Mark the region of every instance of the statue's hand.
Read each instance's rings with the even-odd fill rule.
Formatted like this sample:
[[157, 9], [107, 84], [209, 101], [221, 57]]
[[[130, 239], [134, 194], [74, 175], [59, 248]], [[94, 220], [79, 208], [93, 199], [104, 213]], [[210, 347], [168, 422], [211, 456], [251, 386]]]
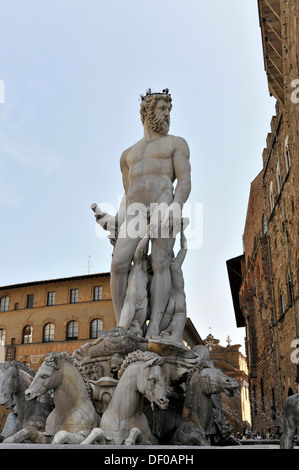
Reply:
[[91, 208], [94, 212], [95, 217], [97, 222], [103, 229], [111, 232], [115, 232], [117, 224], [116, 217], [109, 214], [103, 212], [96, 204], [92, 204]]
[[108, 214], [104, 214], [103, 216], [96, 216], [96, 220], [98, 224], [102, 226], [104, 230], [106, 230], [110, 232], [115, 232], [116, 230], [116, 217]]

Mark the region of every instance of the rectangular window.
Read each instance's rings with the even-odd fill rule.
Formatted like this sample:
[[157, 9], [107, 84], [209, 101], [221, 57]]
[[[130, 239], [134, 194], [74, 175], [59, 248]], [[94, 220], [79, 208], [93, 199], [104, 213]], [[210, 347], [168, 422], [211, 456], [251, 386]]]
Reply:
[[281, 291], [279, 296], [280, 304], [280, 313], [282, 316], [285, 312], [285, 308], [284, 301], [283, 293]]
[[33, 308], [34, 298], [34, 294], [30, 294], [28, 295], [27, 296], [27, 301], [26, 308]]
[[291, 277], [289, 277], [288, 284], [288, 304], [290, 307], [293, 303], [294, 298], [293, 295], [293, 288], [292, 281]]
[[78, 289], [71, 289], [70, 294], [70, 303], [77, 303], [78, 301]]
[[47, 303], [48, 307], [49, 306], [55, 305], [55, 292], [48, 292]]
[[96, 286], [94, 287], [94, 291], [93, 300], [95, 301], [102, 300], [102, 286]]

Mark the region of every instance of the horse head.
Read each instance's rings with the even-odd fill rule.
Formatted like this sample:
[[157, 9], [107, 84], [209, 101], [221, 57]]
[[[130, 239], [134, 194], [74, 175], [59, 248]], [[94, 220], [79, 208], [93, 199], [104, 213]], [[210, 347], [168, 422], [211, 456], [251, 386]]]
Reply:
[[221, 370], [214, 367], [207, 367], [202, 370], [199, 374], [198, 378], [199, 378], [198, 382], [201, 389], [204, 394], [210, 396], [208, 395], [217, 394], [223, 392], [230, 397], [234, 396], [235, 390], [239, 387], [238, 383], [235, 379], [231, 378], [222, 372]]
[[0, 382], [0, 405], [2, 405], [6, 408], [15, 411], [16, 402], [16, 398], [31, 384], [34, 374], [34, 372], [27, 364], [16, 361], [10, 362], [5, 362], [1, 365]]
[[25, 392], [25, 400], [32, 400], [39, 397], [46, 392], [51, 390], [55, 390], [60, 384], [62, 380], [62, 373], [60, 365], [61, 353], [49, 353], [42, 364], [39, 368], [30, 386]]
[[13, 409], [15, 406], [15, 400], [14, 395], [19, 392], [20, 384], [18, 370], [14, 363], [5, 362], [1, 365], [0, 384], [0, 405], [4, 406], [7, 409]]
[[163, 358], [152, 352], [153, 357], [146, 361], [142, 366], [138, 375], [137, 380], [137, 387], [140, 392], [150, 401], [152, 406], [154, 402], [162, 409], [167, 409], [169, 400], [166, 397], [165, 385], [163, 377], [162, 372], [161, 366], [163, 362]]

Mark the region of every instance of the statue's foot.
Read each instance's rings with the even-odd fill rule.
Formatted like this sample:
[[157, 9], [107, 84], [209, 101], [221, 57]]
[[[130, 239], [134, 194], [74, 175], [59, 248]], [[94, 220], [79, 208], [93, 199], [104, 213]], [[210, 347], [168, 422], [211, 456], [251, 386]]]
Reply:
[[152, 335], [148, 337], [147, 338], [147, 339], [158, 340], [158, 341], [163, 339], [162, 338], [160, 335]]
[[185, 347], [183, 340], [175, 336], [173, 336], [168, 333], [165, 335], [163, 332], [161, 335], [162, 340], [167, 343], [170, 344], [174, 344], [181, 347]]
[[155, 339], [155, 337], [159, 337], [160, 333], [159, 323], [158, 325], [155, 325], [153, 321], [151, 321], [148, 326], [146, 331], [145, 338], [148, 339]]
[[183, 340], [180, 339], [174, 336], [172, 336], [168, 334], [166, 335], [163, 334], [159, 335], [153, 335], [148, 338], [148, 340], [152, 340], [157, 341], [168, 344], [173, 345], [180, 347], [186, 348], [185, 344], [184, 344]]

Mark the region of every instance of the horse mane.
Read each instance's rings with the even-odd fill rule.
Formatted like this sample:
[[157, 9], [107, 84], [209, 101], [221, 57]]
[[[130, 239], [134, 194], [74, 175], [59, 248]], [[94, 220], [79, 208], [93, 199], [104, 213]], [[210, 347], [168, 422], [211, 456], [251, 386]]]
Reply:
[[72, 363], [75, 367], [76, 365], [69, 353], [65, 351], [62, 352], [60, 351], [56, 352], [49, 352], [44, 361], [48, 366], [52, 367], [56, 370], [59, 368], [57, 364], [57, 360], [63, 360], [61, 361]]
[[156, 365], [160, 365], [165, 361], [162, 357], [157, 354], [153, 352], [147, 351], [136, 350], [128, 354], [123, 361], [118, 373], [118, 379], [120, 379], [125, 371], [129, 365], [135, 362], [141, 361], [142, 362], [146, 362], [153, 359], [157, 359]]
[[1, 367], [1, 373], [3, 370], [3, 372], [7, 370], [12, 367], [17, 368], [15, 369], [20, 369], [26, 372], [32, 377], [36, 376], [35, 375], [35, 371], [26, 363], [14, 360], [12, 361], [6, 361], [1, 364], [0, 369]]
[[203, 369], [208, 368], [214, 368], [214, 366], [213, 362], [208, 360], [209, 361], [200, 361], [194, 365], [189, 374], [186, 381], [186, 386], [188, 387], [195, 373], [201, 373]]
[[68, 352], [64, 351], [60, 351], [56, 352], [49, 352], [44, 361], [48, 366], [53, 367], [57, 371], [59, 367], [57, 363], [57, 359], [62, 361], [67, 362], [73, 365], [79, 373], [82, 378], [88, 393], [89, 397], [92, 397], [92, 390], [87, 378], [86, 377], [82, 372], [82, 368], [78, 362], [77, 362], [75, 357], [70, 355]]

